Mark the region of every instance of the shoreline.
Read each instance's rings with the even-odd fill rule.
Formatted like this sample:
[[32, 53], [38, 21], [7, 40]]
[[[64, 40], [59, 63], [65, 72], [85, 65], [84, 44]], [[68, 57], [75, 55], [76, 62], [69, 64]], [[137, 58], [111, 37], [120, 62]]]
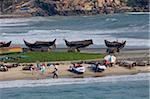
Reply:
[[[25, 18], [38, 17], [51, 17], [49, 16], [36, 16], [26, 15], [16, 14], [18, 15], [14, 14], [0, 14], [0, 19], [8, 18], [6, 19], [13, 18]], [[130, 14], [137, 15], [150, 14], [150, 12], [144, 12], [138, 11], [140, 12], [134, 12], [130, 11], [132, 12], [117, 13], [113, 13], [113, 15], [117, 14]], [[109, 14], [101, 13], [103, 14], [96, 14], [90, 15], [92, 14], [87, 15], [83, 15], [85, 14], [81, 15], [80, 14], [78, 15], [68, 15], [71, 16], [89, 16], [102, 15], [112, 15], [111, 13]], [[52, 15], [53, 17], [58, 16], [66, 16], [64, 15]]]
[[34, 16], [27, 16], [23, 15], [19, 14], [21, 15], [9, 14], [2, 14], [0, 15], [0, 19], [2, 19], [7, 18], [5, 19], [14, 18], [29, 18]]

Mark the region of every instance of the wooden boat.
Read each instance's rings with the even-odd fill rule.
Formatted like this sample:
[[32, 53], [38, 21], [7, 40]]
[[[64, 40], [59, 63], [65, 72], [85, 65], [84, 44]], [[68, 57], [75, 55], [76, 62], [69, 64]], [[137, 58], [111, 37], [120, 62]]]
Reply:
[[46, 48], [50, 48], [50, 46], [54, 46], [52, 47], [56, 48], [56, 43], [55, 45], [56, 38], [55, 40], [47, 42], [43, 41], [37, 41], [34, 43], [30, 43], [24, 40], [25, 45], [31, 49], [34, 48], [35, 49]]
[[67, 46], [71, 49], [75, 49], [79, 52], [80, 51], [79, 48], [83, 48], [88, 46], [92, 44], [93, 44], [93, 43], [92, 39], [88, 40], [78, 41], [72, 41], [70, 42], [64, 39], [64, 40], [66, 44], [66, 46]]
[[125, 46], [126, 42], [126, 41], [121, 42], [115, 41], [111, 42], [106, 40], [104, 40], [106, 46], [109, 47], [113, 47], [119, 49], [123, 48]]
[[0, 48], [5, 47], [9, 47], [11, 43], [11, 41], [10, 41], [6, 43], [2, 42], [0, 42]]

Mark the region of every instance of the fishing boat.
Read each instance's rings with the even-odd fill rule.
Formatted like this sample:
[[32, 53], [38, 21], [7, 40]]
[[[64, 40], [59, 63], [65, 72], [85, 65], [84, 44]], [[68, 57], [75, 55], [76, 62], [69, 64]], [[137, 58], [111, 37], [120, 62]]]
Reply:
[[10, 46], [12, 41], [10, 41], [6, 43], [4, 42], [0, 42], [0, 48], [5, 47], [9, 47]]
[[47, 41], [49, 42], [41, 41], [37, 41], [33, 43], [30, 43], [24, 40], [25, 45], [30, 49], [46, 49], [50, 48], [51, 45], [53, 48], [56, 48], [56, 43], [55, 45], [56, 39], [52, 40], [54, 41]]
[[64, 39], [66, 46], [73, 50], [75, 50], [76, 48], [77, 52], [80, 52], [79, 48], [83, 48], [88, 46], [92, 44], [93, 44], [93, 43], [92, 39], [79, 41], [68, 41], [65, 39]]
[[118, 42], [119, 41], [115, 41], [109, 42], [111, 41], [104, 40], [105, 44], [108, 48], [106, 51], [107, 52], [110, 54], [111, 53], [120, 52], [120, 49], [124, 48], [125, 44], [126, 46], [126, 41]]
[[109, 47], [114, 47], [120, 49], [124, 47], [126, 43], [126, 41], [119, 42], [117, 41], [109, 42], [111, 41], [104, 40], [106, 46]]

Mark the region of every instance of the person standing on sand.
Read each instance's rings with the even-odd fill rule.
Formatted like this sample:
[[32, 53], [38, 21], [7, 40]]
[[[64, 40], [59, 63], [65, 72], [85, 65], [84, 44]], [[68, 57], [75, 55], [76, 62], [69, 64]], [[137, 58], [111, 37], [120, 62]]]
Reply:
[[35, 66], [33, 65], [30, 66], [30, 71], [32, 72], [32, 76], [34, 74]]
[[46, 69], [45, 64], [42, 64], [41, 69], [40, 69], [43, 76], [46, 71]]
[[36, 68], [37, 66], [37, 70], [40, 70], [41, 68], [40, 62], [39, 64], [38, 62]]
[[95, 64], [96, 68], [95, 66], [95, 72], [99, 71], [98, 70], [98, 67], [99, 63], [97, 61]]
[[53, 73], [52, 71], [53, 75], [53, 78], [58, 78], [58, 70], [55, 66]]
[[40, 67], [40, 75], [43, 79], [44, 78], [46, 77], [45, 72], [46, 74], [46, 65], [43, 63]]
[[42, 66], [38, 61], [37, 63], [34, 70], [35, 70], [37, 75], [36, 75], [38, 79], [40, 75], [41, 76], [43, 77], [41, 78], [45, 78], [46, 68], [46, 66], [43, 62]]

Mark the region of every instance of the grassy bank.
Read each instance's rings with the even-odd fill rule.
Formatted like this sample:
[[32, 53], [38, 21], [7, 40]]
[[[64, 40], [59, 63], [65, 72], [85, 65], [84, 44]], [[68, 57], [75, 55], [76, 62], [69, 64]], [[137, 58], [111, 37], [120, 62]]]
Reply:
[[13, 57], [20, 56], [27, 56], [27, 58], [23, 58], [16, 60], [10, 60], [6, 62], [20, 62], [22, 63], [27, 62], [25, 63], [30, 62], [34, 62], [38, 61], [42, 62], [59, 61], [67, 61], [78, 60], [82, 60], [95, 59], [102, 58], [105, 56], [101, 54], [89, 53], [76, 53], [60, 52], [26, 52], [28, 53], [13, 54], [7, 55], [3, 55], [5, 56], [9, 56]]

